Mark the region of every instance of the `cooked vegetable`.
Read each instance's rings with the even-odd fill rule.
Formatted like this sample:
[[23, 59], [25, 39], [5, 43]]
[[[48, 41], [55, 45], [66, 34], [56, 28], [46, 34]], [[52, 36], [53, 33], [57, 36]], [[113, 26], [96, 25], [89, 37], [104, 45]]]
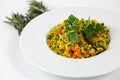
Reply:
[[74, 15], [70, 15], [67, 20], [65, 20], [61, 23], [56, 26], [48, 32], [47, 39], [48, 46], [56, 53], [62, 56], [70, 58], [87, 58], [93, 56], [95, 56], [99, 54], [107, 49], [108, 49], [109, 44], [110, 40], [110, 36], [108, 27], [103, 24], [105, 23], [101, 23], [95, 20], [89, 18], [88, 20], [82, 19], [84, 18], [80, 19], [76, 18]]

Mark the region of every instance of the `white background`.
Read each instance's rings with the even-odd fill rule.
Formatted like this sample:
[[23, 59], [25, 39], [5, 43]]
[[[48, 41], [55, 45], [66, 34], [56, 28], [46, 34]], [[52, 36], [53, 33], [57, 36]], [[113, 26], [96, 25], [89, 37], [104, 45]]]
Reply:
[[[11, 26], [4, 23], [2, 22], [6, 20], [5, 16], [9, 16], [10, 18], [10, 14], [13, 12], [18, 12], [24, 14], [27, 12], [29, 6], [28, 5], [28, 0], [0, 0], [0, 80], [120, 80], [120, 75], [119, 77], [120, 71], [120, 69], [118, 69], [113, 72], [109, 74], [96, 77], [91, 78], [79, 79], [75, 79], [60, 77], [50, 74], [47, 73], [39, 70], [33, 67], [25, 58], [21, 53], [19, 45], [19, 37], [16, 30]], [[112, 12], [118, 14], [120, 14], [120, 9], [119, 11], [120, 5], [120, 1], [118, 0], [42, 0], [44, 4], [50, 10], [57, 8], [72, 6], [90, 7], [92, 7], [104, 9]], [[102, 64], [101, 66], [103, 66]]]

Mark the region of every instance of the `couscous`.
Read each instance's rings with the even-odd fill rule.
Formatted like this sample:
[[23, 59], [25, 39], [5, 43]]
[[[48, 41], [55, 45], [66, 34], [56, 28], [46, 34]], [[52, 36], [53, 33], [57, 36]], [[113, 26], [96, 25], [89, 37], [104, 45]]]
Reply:
[[98, 22], [97, 20], [91, 19], [85, 20], [84, 18], [80, 19], [79, 19], [73, 15], [70, 15], [68, 18], [61, 23], [56, 26], [49, 31], [47, 37], [47, 43], [51, 50], [53, 51], [57, 54], [68, 58], [72, 58], [76, 59], [76, 58], [80, 59], [82, 58], [86, 58], [90, 57], [95, 56], [108, 49], [109, 44], [110, 40], [110, 36], [108, 27], [102, 23]]

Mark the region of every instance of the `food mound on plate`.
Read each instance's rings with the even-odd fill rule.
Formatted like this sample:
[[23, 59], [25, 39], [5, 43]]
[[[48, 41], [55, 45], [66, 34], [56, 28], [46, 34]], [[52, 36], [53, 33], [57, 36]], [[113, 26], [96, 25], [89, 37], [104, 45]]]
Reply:
[[68, 18], [61, 23], [56, 26], [49, 31], [47, 35], [47, 43], [51, 50], [57, 54], [68, 58], [72, 58], [77, 59], [86, 58], [98, 55], [99, 54], [108, 49], [109, 44], [110, 40], [110, 36], [108, 27], [102, 23], [101, 23], [94, 19], [90, 19], [90, 16], [87, 20], [83, 18], [79, 19], [73, 15], [70, 15]]

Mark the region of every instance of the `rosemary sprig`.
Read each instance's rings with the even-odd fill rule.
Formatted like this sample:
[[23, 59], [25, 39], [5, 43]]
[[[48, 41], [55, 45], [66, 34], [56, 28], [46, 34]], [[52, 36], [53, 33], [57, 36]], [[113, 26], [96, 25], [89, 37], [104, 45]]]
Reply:
[[6, 16], [6, 17], [8, 20], [9, 21], [4, 21], [4, 22], [9, 24], [13, 26], [17, 31], [18, 29], [18, 34], [20, 35], [23, 29], [27, 24], [27, 23], [37, 16], [47, 11], [46, 7], [41, 3], [43, 2], [34, 1], [36, 0], [31, 0], [29, 4], [30, 6], [27, 13], [25, 14], [27, 15], [23, 15], [17, 12], [18, 13], [13, 13], [11, 14], [11, 18]]
[[25, 26], [29, 21], [27, 17], [21, 14], [17, 13], [12, 13], [11, 17], [12, 16], [11, 18], [7, 17], [6, 18], [10, 21], [4, 21], [4, 22], [9, 24], [13, 26], [14, 28], [18, 30], [18, 32], [19, 36]]
[[34, 1], [36, 0], [31, 0], [29, 4], [30, 6], [29, 10], [28, 11], [27, 15], [30, 20], [39, 15], [40, 14], [41, 14], [47, 11], [46, 7], [44, 6], [42, 2]]

